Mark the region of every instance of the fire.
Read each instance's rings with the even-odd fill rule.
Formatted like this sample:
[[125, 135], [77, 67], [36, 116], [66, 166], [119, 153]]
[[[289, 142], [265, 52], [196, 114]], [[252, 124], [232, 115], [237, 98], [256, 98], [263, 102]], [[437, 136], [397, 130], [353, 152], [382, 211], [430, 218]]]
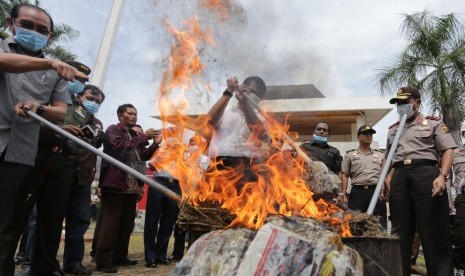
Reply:
[[228, 9], [228, 5], [221, 0], [206, 0], [201, 3], [201, 6], [211, 10], [219, 9], [219, 10], [221, 16], [220, 17], [221, 20], [226, 20], [229, 16]]
[[[216, 165], [222, 165], [213, 159], [209, 168], [205, 173], [198, 164], [201, 154], [207, 150], [207, 142], [200, 143], [201, 150], [189, 155], [182, 140], [184, 128], [189, 128], [208, 138], [215, 135], [214, 129], [209, 125], [207, 116], [192, 118], [183, 115], [188, 105], [183, 98], [183, 92], [197, 82], [202, 71], [205, 67], [201, 62], [198, 48], [203, 44], [216, 45], [209, 29], [203, 29], [197, 18], [195, 17], [183, 21], [184, 31], [179, 30], [166, 20], [167, 28], [177, 41], [171, 48], [168, 67], [162, 77], [158, 106], [164, 122], [168, 115], [175, 117], [177, 128], [165, 129], [163, 133], [165, 144], [156, 154], [152, 160], [152, 165], [158, 169], [165, 169], [180, 182], [183, 200], [189, 200], [195, 207], [215, 204], [228, 211], [236, 217], [228, 227], [241, 226], [256, 230], [264, 224], [267, 216], [273, 215], [310, 217], [328, 221], [333, 213], [341, 211], [336, 207], [321, 200], [316, 202], [312, 199], [313, 194], [305, 182], [304, 177], [307, 173], [304, 159], [295, 157], [292, 153], [282, 149], [283, 143], [289, 135], [296, 138], [297, 134], [289, 132], [289, 126], [278, 122], [266, 112], [262, 113], [272, 144], [264, 143], [257, 137], [260, 130], [253, 131], [249, 141], [257, 150], [257, 156], [266, 156], [263, 163], [252, 160], [251, 169], [258, 176], [257, 180], [246, 182], [240, 188], [236, 185], [244, 178], [244, 166], [239, 166], [233, 169], [218, 170]], [[347, 218], [333, 219], [334, 224], [340, 224], [344, 235], [350, 235]], [[222, 1], [209, 0], [204, 3], [218, 6]], [[181, 90], [176, 100], [172, 99], [173, 90]]]

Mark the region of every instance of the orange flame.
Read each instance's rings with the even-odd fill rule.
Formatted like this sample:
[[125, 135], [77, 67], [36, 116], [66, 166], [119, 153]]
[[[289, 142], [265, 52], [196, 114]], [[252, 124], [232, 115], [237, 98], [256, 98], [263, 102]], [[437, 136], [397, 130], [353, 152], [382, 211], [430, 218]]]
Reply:
[[[207, 148], [207, 142], [201, 144], [201, 150], [187, 155], [187, 149], [182, 140], [184, 128], [189, 128], [208, 137], [215, 136], [215, 131], [208, 123], [209, 119], [206, 115], [193, 118], [183, 115], [188, 102], [182, 100], [182, 92], [177, 102], [170, 98], [173, 90], [179, 89], [183, 92], [195, 82], [205, 67], [201, 62], [198, 48], [205, 43], [215, 46], [210, 30], [202, 28], [197, 18], [193, 17], [182, 23], [188, 30], [182, 31], [177, 29], [166, 20], [166, 26], [176, 39], [176, 43], [172, 46], [169, 58], [169, 65], [162, 77], [158, 106], [164, 122], [168, 115], [174, 116], [177, 128], [163, 130], [163, 137], [166, 142], [157, 152], [151, 163], [157, 170], [165, 169], [180, 182], [183, 200], [188, 200], [195, 205], [219, 204], [223, 208], [234, 214], [235, 218], [228, 227], [241, 226], [256, 230], [264, 224], [267, 215], [300, 216], [327, 220], [331, 220], [336, 224], [340, 224], [344, 235], [351, 235], [346, 219], [330, 218], [333, 213], [340, 211], [337, 207], [322, 200], [315, 202], [312, 198], [313, 194], [305, 182], [304, 177], [307, 173], [303, 159], [294, 157], [289, 151], [284, 151], [282, 147], [285, 135], [289, 135], [289, 126], [278, 122], [266, 112], [262, 113], [272, 145], [262, 143], [258, 135], [262, 130], [254, 129], [248, 143], [253, 144], [260, 156], [268, 156], [264, 162], [251, 162], [251, 170], [258, 176], [256, 180], [243, 183], [240, 189], [237, 185], [244, 179], [244, 164], [236, 167], [222, 170], [216, 169], [221, 162], [211, 161], [210, 169], [205, 172], [198, 166], [201, 155]], [[214, 5], [223, 2], [212, 0], [205, 2]], [[297, 134], [290, 135], [297, 139]]]
[[229, 11], [228, 13], [229, 8], [227, 4], [222, 1], [224, 0], [206, 0], [201, 3], [202, 8], [203, 7], [212, 10], [219, 9], [220, 15], [220, 20], [226, 20], [229, 16]]

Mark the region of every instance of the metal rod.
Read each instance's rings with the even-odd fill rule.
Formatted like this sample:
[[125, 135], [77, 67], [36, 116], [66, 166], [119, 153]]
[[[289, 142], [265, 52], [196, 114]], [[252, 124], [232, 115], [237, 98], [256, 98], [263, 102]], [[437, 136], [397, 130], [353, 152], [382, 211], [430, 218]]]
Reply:
[[97, 155], [101, 157], [101, 158], [143, 182], [165, 195], [172, 200], [179, 202], [182, 200], [177, 194], [141, 173], [121, 162], [107, 154], [99, 150], [94, 147], [62, 129], [56, 125], [52, 123], [33, 112], [29, 112], [28, 110], [25, 110], [26, 114], [31, 117], [47, 126], [59, 134], [69, 139], [88, 150]]
[[[312, 161], [303, 151], [284, 131], [280, 129], [280, 132], [285, 141], [289, 144], [306, 163], [310, 164], [313, 162]], [[256, 109], [266, 118], [268, 115], [258, 104], [253, 101], [247, 93], [243, 93], [243, 94], [250, 104]]]
[[399, 141], [401, 135], [407, 119], [407, 114], [403, 114], [395, 137], [390, 149], [388, 156], [385, 162], [379, 179], [374, 193], [367, 211], [368, 214], [372, 215], [374, 211], [376, 205], [378, 201], [379, 196], [388, 172], [391, 166], [391, 163]]

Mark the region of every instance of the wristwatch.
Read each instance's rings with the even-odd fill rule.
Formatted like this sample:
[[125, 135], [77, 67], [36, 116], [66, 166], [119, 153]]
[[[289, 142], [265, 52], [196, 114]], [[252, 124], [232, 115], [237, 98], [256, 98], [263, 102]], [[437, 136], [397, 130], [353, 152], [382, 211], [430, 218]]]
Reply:
[[36, 110], [36, 114], [38, 115], [42, 115], [45, 111], [45, 109], [44, 105], [40, 105], [40, 107]]
[[224, 96], [233, 97], [233, 95], [230, 91], [229, 92], [227, 88], [223, 93]]

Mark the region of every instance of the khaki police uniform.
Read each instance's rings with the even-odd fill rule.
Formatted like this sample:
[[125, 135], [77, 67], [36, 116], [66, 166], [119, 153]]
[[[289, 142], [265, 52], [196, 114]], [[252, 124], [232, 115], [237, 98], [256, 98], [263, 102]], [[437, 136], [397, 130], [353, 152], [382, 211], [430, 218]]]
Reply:
[[[380, 150], [371, 149], [366, 153], [362, 152], [359, 148], [347, 151], [342, 164], [342, 172], [346, 174], [350, 177], [352, 187], [348, 202], [349, 209], [354, 210], [358, 210], [366, 212], [368, 208], [373, 195], [381, 172], [381, 168], [384, 158], [383, 154]], [[386, 227], [386, 204], [379, 200], [374, 211], [374, 215], [382, 216], [381, 223]]]
[[395, 136], [398, 131], [402, 131], [398, 145], [393, 158], [393, 165], [394, 171], [390, 186], [390, 209], [392, 220], [392, 227], [401, 240], [401, 252], [404, 275], [410, 275], [410, 260], [412, 252], [412, 242], [416, 225], [419, 232], [427, 266], [428, 275], [449, 275], [451, 271], [451, 255], [449, 225], [449, 213], [447, 192], [432, 198], [432, 183], [440, 175], [439, 156], [442, 151], [457, 147], [448, 131], [447, 127], [436, 118], [430, 118], [420, 114], [414, 121], [407, 123], [402, 130], [398, 129], [399, 122], [392, 126], [388, 133], [386, 156], [389, 152]]
[[453, 262], [454, 266], [458, 269], [465, 269], [465, 149], [454, 149], [454, 161], [453, 165], [454, 177], [453, 185], [452, 189], [456, 189], [456, 197], [454, 202], [456, 213], [453, 223]]

